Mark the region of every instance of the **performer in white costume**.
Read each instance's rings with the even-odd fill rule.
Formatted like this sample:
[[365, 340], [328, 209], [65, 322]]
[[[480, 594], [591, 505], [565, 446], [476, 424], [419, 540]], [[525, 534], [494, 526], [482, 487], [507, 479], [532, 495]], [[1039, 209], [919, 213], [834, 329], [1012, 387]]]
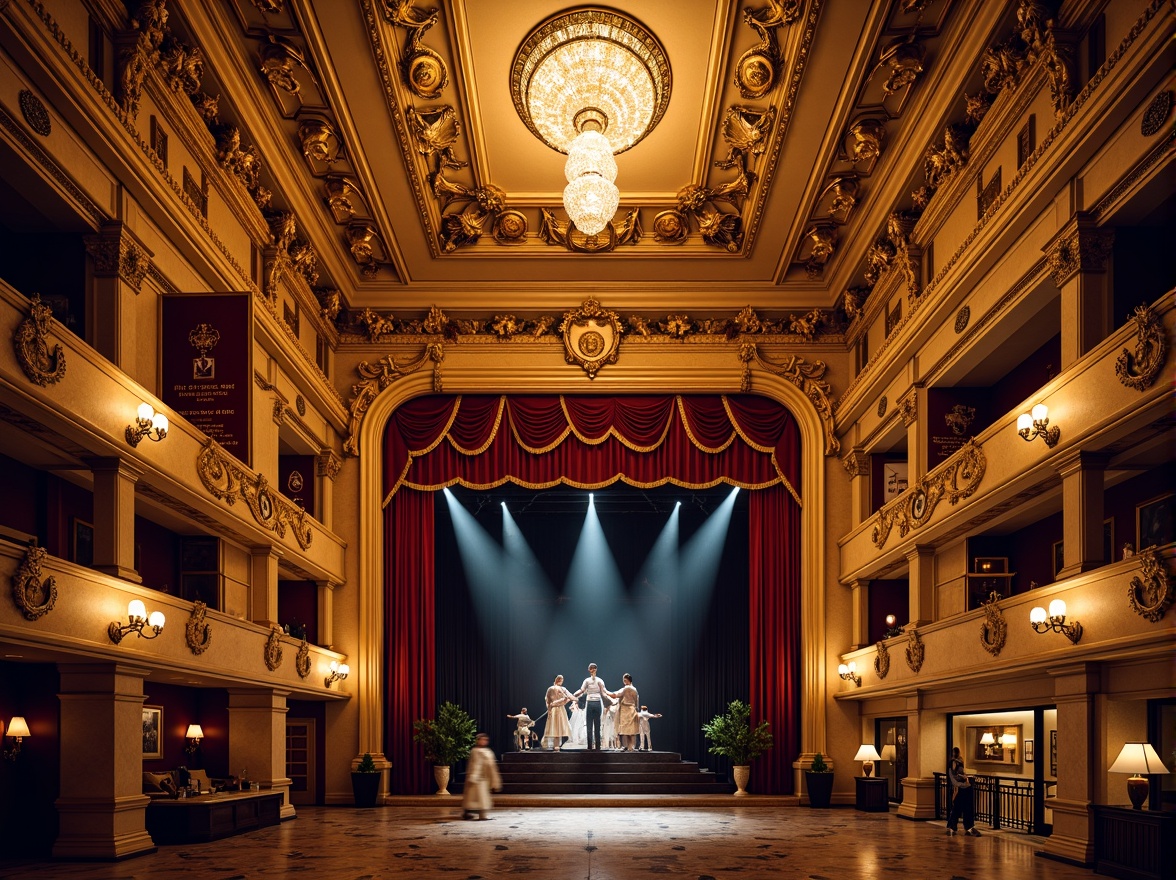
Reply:
[[463, 819], [489, 819], [488, 812], [492, 807], [491, 791], [500, 791], [502, 786], [495, 755], [489, 747], [489, 735], [480, 732], [476, 736], [476, 744], [469, 755], [462, 798]]
[[634, 749], [639, 731], [639, 719], [638, 715], [639, 695], [633, 684], [631, 675], [627, 673], [623, 675], [624, 685], [617, 696], [619, 702], [614, 706], [617, 710], [615, 722], [615, 730], [625, 751], [630, 751]]
[[662, 718], [662, 713], [650, 713], [645, 705], [642, 705], [638, 714], [639, 723], [638, 750], [651, 750], [650, 726], [649, 720], [653, 718]]
[[565, 748], [583, 749], [586, 745], [586, 713], [580, 707], [577, 701], [573, 700], [571, 704], [570, 733], [569, 741], [565, 744]]
[[567, 714], [567, 704], [573, 701], [575, 697], [563, 686], [564, 676], [556, 675], [553, 685], [547, 689], [545, 700], [547, 711], [547, 719], [544, 732], [543, 741], [544, 748], [559, 752], [564, 739], [570, 736], [571, 732]]
[[614, 702], [603, 714], [602, 731], [603, 748], [606, 750], [618, 750], [620, 746], [616, 731], [616, 726], [617, 706]]
[[527, 707], [522, 707], [520, 713], [515, 715], [508, 714], [508, 718], [517, 720], [517, 727], [514, 735], [516, 751], [529, 750], [531, 746], [531, 741], [534, 736], [533, 728], [535, 723], [527, 714]]

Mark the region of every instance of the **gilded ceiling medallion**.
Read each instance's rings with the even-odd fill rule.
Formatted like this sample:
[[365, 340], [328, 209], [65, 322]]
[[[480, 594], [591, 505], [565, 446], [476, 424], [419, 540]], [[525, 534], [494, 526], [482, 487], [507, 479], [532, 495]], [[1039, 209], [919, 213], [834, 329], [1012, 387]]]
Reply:
[[593, 299], [587, 299], [578, 310], [565, 313], [560, 329], [565, 344], [565, 358], [568, 363], [579, 364], [592, 380], [603, 365], [617, 362], [622, 328], [617, 313], [602, 308], [599, 302]]
[[755, 100], [765, 97], [779, 82], [778, 74], [782, 67], [783, 61], [776, 32], [778, 28], [793, 23], [800, 16], [800, 3], [796, 0], [770, 0], [767, 5], [758, 9], [744, 8], [744, 22], [759, 34], [760, 42], [742, 55], [736, 65], [734, 82], [743, 98]]

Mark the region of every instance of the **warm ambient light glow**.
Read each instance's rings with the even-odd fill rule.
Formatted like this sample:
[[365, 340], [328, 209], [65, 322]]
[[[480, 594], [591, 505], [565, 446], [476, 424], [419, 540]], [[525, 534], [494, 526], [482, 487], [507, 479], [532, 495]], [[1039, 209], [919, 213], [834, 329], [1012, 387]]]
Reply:
[[136, 412], [136, 423], [125, 427], [125, 438], [131, 447], [136, 447], [142, 439], [146, 437], [156, 442], [163, 440], [167, 435], [169, 428], [169, 421], [165, 415], [155, 411], [151, 405], [144, 402], [139, 405]]
[[332, 683], [346, 679], [349, 675], [350, 670], [348, 664], [340, 664], [337, 660], [332, 660], [329, 665], [329, 670], [330, 674], [325, 678], [325, 687], [330, 688]]
[[15, 760], [20, 753], [22, 744], [24, 738], [31, 736], [28, 726], [23, 716], [13, 716], [5, 733], [7, 737], [13, 740], [12, 748], [3, 751], [3, 757], [9, 760]]
[[882, 760], [873, 744], [862, 744], [852, 760], [863, 762], [863, 775], [867, 777], [872, 776], [875, 761]]
[[856, 673], [856, 661], [851, 661], [847, 664], [843, 663], [839, 664], [838, 671], [839, 676], [845, 680], [854, 682], [855, 686], [860, 686], [861, 682], [861, 678]]
[[995, 744], [995, 739], [994, 735], [991, 731], [987, 731], [981, 736], [980, 743], [983, 745], [991, 745]]
[[190, 724], [186, 732], [185, 737], [189, 739], [202, 739], [204, 735], [200, 724]]
[[569, 181], [563, 192], [564, 207], [577, 229], [588, 235], [594, 235], [602, 231], [615, 214], [619, 205], [619, 191], [613, 182], [616, 177], [616, 165], [608, 139], [598, 131], [586, 130], [576, 137], [570, 147], [564, 173]]
[[128, 623], [122, 626], [116, 621], [110, 623], [108, 629], [108, 635], [113, 643], [119, 644], [124, 636], [133, 632], [142, 638], [151, 639], [156, 638], [161, 632], [165, 624], [165, 615], [159, 611], [155, 611], [148, 613], [142, 600], [134, 599], [128, 603], [127, 613]]
[[1161, 760], [1152, 745], [1147, 742], [1127, 742], [1123, 746], [1118, 756], [1108, 769], [1108, 772], [1132, 774], [1128, 781], [1128, 794], [1134, 809], [1140, 809], [1147, 797], [1150, 785], [1149, 781], [1142, 774], [1158, 774], [1167, 773], [1168, 769]]

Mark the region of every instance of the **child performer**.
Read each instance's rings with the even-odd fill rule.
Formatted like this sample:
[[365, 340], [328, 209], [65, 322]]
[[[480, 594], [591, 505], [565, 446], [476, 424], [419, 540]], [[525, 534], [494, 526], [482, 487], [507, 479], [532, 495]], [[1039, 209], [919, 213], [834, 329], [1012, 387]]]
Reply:
[[638, 749], [647, 751], [651, 750], [650, 729], [649, 719], [653, 718], [662, 718], [662, 713], [649, 713], [646, 705], [642, 705], [638, 714], [639, 724]]
[[527, 707], [522, 707], [519, 714], [506, 716], [509, 718], [517, 720], [517, 727], [514, 735], [516, 748], [516, 751], [529, 750], [531, 745], [532, 731], [535, 722], [527, 715]]

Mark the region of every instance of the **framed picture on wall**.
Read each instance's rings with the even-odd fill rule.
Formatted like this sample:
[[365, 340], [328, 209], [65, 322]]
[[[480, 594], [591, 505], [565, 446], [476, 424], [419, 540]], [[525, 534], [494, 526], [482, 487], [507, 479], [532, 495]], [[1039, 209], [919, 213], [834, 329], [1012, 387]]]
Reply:
[[163, 708], [159, 706], [142, 706], [142, 758], [163, 758], [162, 739], [162, 730]]
[[1057, 778], [1057, 730], [1055, 729], [1050, 731], [1050, 773], [1051, 777]]
[[91, 567], [93, 563], [94, 528], [92, 524], [76, 518], [72, 520], [71, 541], [71, 560], [79, 565]]
[[1153, 546], [1159, 547], [1173, 542], [1176, 538], [1176, 494], [1171, 493], [1148, 500], [1136, 507], [1136, 549], [1140, 550]]
[[1054, 580], [1057, 580], [1060, 572], [1064, 567], [1064, 541], [1053, 542], [1052, 549], [1052, 565]]
[[1023, 753], [1023, 758], [1026, 763], [1032, 763], [1034, 760], [1034, 740], [1024, 740]]
[[883, 465], [884, 480], [883, 485], [883, 504], [887, 503], [896, 498], [908, 488], [908, 463], [904, 461], [886, 461]]

